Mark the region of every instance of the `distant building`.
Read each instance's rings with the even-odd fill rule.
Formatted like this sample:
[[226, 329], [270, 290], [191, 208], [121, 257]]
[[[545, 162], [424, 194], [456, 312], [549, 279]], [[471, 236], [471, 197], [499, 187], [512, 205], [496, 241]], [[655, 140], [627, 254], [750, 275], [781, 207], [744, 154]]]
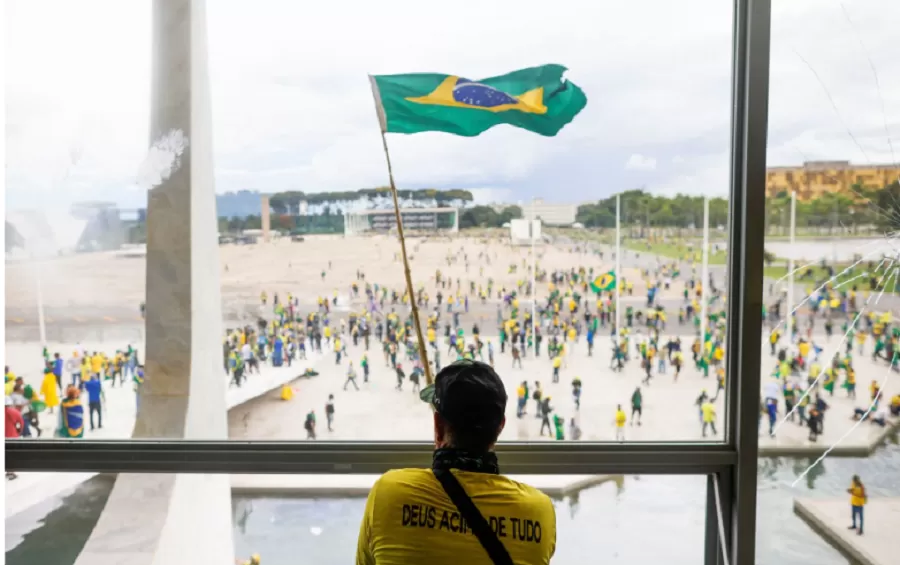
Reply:
[[[445, 231], [454, 233], [459, 231], [459, 212], [457, 208], [443, 207], [434, 208], [401, 208], [400, 212], [403, 223], [404, 230], [413, 231], [427, 231], [432, 232]], [[349, 211], [342, 217], [345, 221], [344, 228], [345, 235], [357, 235], [374, 232], [389, 232], [396, 229], [396, 216], [393, 210], [370, 209], [366, 210]]]
[[575, 223], [578, 205], [574, 204], [548, 204], [538, 197], [533, 203], [527, 202], [522, 204], [523, 219], [528, 220], [540, 219], [542, 224], [550, 226], [570, 226]]
[[802, 166], [786, 167], [769, 167], [766, 176], [766, 195], [769, 199], [783, 192], [796, 191], [798, 199], [803, 201], [815, 199], [826, 193], [840, 193], [852, 197], [856, 197], [852, 187], [856, 185], [871, 189], [883, 188], [900, 178], [900, 166], [888, 164], [864, 165], [854, 165], [847, 161], [806, 161]]

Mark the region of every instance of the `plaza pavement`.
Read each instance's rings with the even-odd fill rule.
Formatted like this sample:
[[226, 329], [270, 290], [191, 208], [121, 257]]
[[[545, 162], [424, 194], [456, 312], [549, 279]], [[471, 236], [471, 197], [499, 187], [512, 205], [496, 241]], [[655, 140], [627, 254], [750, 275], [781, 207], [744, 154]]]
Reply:
[[[96, 473], [64, 473], [31, 472], [20, 473], [18, 479], [6, 482], [6, 498], [5, 511], [8, 518], [42, 501], [64, 492], [93, 477]], [[85, 413], [85, 439], [100, 440], [130, 439], [134, 428], [136, 412], [136, 399], [133, 385], [129, 377], [124, 386], [111, 387], [109, 381], [104, 381], [105, 402], [103, 412], [103, 427], [94, 430], [90, 429], [86, 394], [82, 394]], [[311, 352], [307, 361], [294, 363], [292, 367], [264, 367], [260, 374], [252, 374], [241, 387], [228, 387], [227, 392], [227, 406], [233, 408], [271, 390], [279, 390], [284, 383], [296, 380], [306, 367], [314, 368], [323, 356]], [[36, 344], [12, 344], [6, 343], [6, 361], [14, 367], [38, 367], [41, 362], [41, 347]], [[46, 412], [41, 414], [42, 439], [53, 438], [58, 421], [58, 409], [53, 415]], [[39, 391], [42, 375], [36, 370], [26, 370], [16, 375], [21, 377]], [[115, 351], [108, 344], [83, 343], [88, 351], [103, 351], [110, 355]], [[76, 344], [48, 344], [50, 351], [59, 351], [63, 355], [71, 353]], [[143, 344], [135, 344], [139, 351], [143, 351]]]
[[[610, 346], [607, 338], [598, 337], [593, 357], [587, 357], [585, 340], [575, 346], [557, 384], [551, 383], [552, 365], [546, 354], [536, 360], [530, 355], [523, 360], [523, 369], [512, 368], [509, 352], [501, 356], [496, 339], [488, 338], [495, 343], [495, 366], [505, 383], [510, 400], [507, 407], [507, 424], [500, 437], [501, 441], [551, 441], [547, 435], [540, 436], [540, 420], [536, 419], [534, 401], [528, 401], [528, 415], [520, 419], [515, 414], [516, 387], [526, 379], [532, 391], [538, 379], [556, 411], [567, 420], [566, 437], [570, 418], [575, 418], [582, 430], [582, 441], [615, 441], [614, 416], [618, 403], [629, 415], [625, 441], [722, 441], [724, 414], [724, 393], [717, 400], [719, 435], [703, 438], [696, 399], [702, 389], [715, 394], [715, 377], [703, 378], [686, 353], [687, 366], [676, 383], [670, 366], [665, 375], [655, 374], [649, 386], [639, 384], [644, 375], [636, 360], [632, 360], [621, 374], [609, 370]], [[343, 389], [348, 361], [335, 366], [333, 354], [328, 354], [317, 366], [321, 376], [297, 383], [295, 398], [284, 402], [275, 390], [236, 408], [229, 412], [229, 437], [236, 439], [304, 440], [307, 435], [302, 425], [306, 412], [317, 412], [319, 440], [431, 440], [431, 413], [418, 398], [407, 379], [401, 392], [396, 390], [395, 372], [387, 367], [380, 347], [371, 346], [369, 353], [371, 372], [370, 383], [363, 383], [358, 364], [364, 349], [360, 346], [348, 345], [349, 358], [357, 365], [360, 391]], [[818, 455], [841, 438], [855, 423], [850, 418], [854, 407], [868, 408], [868, 388], [873, 377], [885, 387], [884, 403], [900, 391], [900, 375], [889, 371], [883, 362], [875, 363], [868, 357], [855, 355], [857, 374], [857, 401], [847, 400], [845, 391], [839, 387], [832, 398], [825, 397], [831, 407], [825, 418], [825, 431], [816, 443], [808, 442], [808, 428], [786, 421], [773, 439], [768, 438], [766, 420], [761, 423], [760, 455]], [[866, 455], [891, 431], [865, 422], [858, 425], [830, 454], [834, 455]], [[638, 384], [643, 392], [643, 425], [631, 425], [630, 396]], [[328, 433], [323, 410], [329, 394], [335, 394], [335, 431]], [[575, 410], [570, 381], [577, 375], [583, 380], [583, 391], [580, 410]], [[764, 386], [775, 363], [766, 344], [762, 344]], [[441, 363], [447, 365], [449, 358], [445, 347], [441, 352]], [[684, 350], [691, 345], [683, 339]], [[411, 365], [403, 364], [408, 374]]]
[[851, 510], [848, 497], [837, 499], [821, 499], [799, 498], [794, 499], [794, 512], [804, 520], [811, 528], [852, 562], [861, 565], [886, 565], [897, 562], [896, 528], [900, 521], [900, 497], [873, 498], [868, 501], [864, 509], [865, 531], [861, 537], [856, 531], [847, 528], [851, 523]]

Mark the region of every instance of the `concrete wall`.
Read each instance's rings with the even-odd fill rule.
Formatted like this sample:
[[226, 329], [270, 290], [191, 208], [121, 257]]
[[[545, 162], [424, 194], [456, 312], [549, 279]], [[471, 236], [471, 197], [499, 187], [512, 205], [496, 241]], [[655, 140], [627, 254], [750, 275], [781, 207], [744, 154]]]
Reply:
[[[150, 191], [148, 209], [146, 348], [146, 378], [133, 434], [133, 438], [227, 439], [225, 380], [220, 366], [222, 323], [215, 197], [213, 180], [210, 99], [208, 76], [205, 0], [153, 0], [153, 74], [151, 104], [151, 142], [173, 130], [181, 130], [188, 141], [179, 168], [159, 186]], [[229, 478], [223, 475], [120, 474], [99, 520], [76, 565], [140, 565], [185, 563], [228, 563], [234, 560], [231, 532], [231, 506]]]

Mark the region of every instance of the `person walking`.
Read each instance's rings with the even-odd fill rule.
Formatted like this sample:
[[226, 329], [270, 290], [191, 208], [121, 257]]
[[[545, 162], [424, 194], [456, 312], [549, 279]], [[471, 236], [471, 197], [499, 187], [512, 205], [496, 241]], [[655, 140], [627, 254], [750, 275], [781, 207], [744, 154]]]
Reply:
[[351, 360], [348, 364], [347, 377], [342, 390], [346, 391], [349, 384], [353, 384], [354, 388], [358, 391], [360, 390], [356, 382], [356, 378], [357, 376], [355, 368]]
[[579, 440], [582, 435], [582, 431], [580, 427], [577, 423], [574, 417], [570, 419], [569, 430], [569, 435], [572, 440]]
[[717, 435], [717, 432], [715, 424], [716, 420], [716, 415], [715, 406], [708, 397], [701, 406], [703, 422], [702, 427], [702, 433], [703, 437], [707, 437], [707, 428], [711, 429], [713, 435]]
[[402, 368], [402, 364], [396, 364], [395, 368], [397, 380], [397, 385], [395, 389], [399, 391], [402, 390], [403, 379], [405, 378], [405, 374]]
[[419, 366], [414, 366], [410, 374], [410, 381], [412, 384], [412, 392], [415, 394], [420, 392], [420, 374], [422, 370]]
[[307, 433], [307, 439], [316, 440], [316, 418], [314, 410], [311, 410], [307, 415], [305, 420], [304, 427]]
[[101, 381], [98, 373], [94, 373], [84, 385], [88, 395], [89, 419], [91, 431], [95, 429], [94, 418], [94, 414], [97, 413], [97, 428], [102, 429], [102, 402], [104, 398]]
[[552, 436], [553, 428], [551, 427], [550, 416], [553, 410], [550, 404], [551, 396], [544, 396], [539, 406], [539, 417], [542, 419], [540, 431], [540, 435], [543, 436], [545, 427], [547, 428], [548, 434]]
[[[863, 535], [864, 517], [864, 507], [867, 501], [866, 489], [858, 475], [852, 477], [851, 487], [847, 491], [851, 497], [850, 501], [851, 505], [852, 525], [847, 529], [856, 530], [858, 535]], [[857, 528], [857, 516], [859, 519], [859, 524]]]
[[367, 354], [364, 353], [360, 362], [363, 372], [364, 379], [364, 383], [368, 383], [369, 371], [369, 364]]
[[532, 398], [535, 402], [535, 418], [541, 418], [541, 403], [543, 392], [539, 381], [535, 381], [535, 389], [532, 394]]
[[512, 367], [514, 368], [518, 365], [519, 369], [523, 368], [522, 364], [522, 360], [520, 351], [517, 346], [513, 345], [511, 350], [512, 356]]
[[635, 388], [635, 389], [631, 397], [631, 421], [630, 425], [634, 426], [635, 416], [637, 414], [637, 425], [641, 427], [642, 411], [642, 393], [639, 386]]
[[332, 426], [334, 418], [335, 409], [334, 404], [334, 395], [329, 393], [328, 399], [325, 406], [325, 411], [328, 431], [331, 432], [333, 431]]
[[627, 418], [625, 413], [622, 409], [621, 403], [619, 404], [616, 411], [615, 418], [615, 437], [616, 441], [625, 441], [625, 436], [624, 429]]
[[525, 412], [528, 398], [528, 392], [527, 381], [522, 381], [522, 382], [517, 389], [517, 418], [521, 418], [527, 413]]

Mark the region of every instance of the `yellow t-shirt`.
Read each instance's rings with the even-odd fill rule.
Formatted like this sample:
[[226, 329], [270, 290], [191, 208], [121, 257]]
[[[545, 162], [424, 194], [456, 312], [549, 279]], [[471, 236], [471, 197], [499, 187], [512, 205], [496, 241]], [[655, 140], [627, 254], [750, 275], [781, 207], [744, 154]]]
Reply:
[[[430, 469], [402, 469], [387, 472], [375, 484], [369, 494], [358, 540], [356, 565], [406, 565], [414, 563], [427, 563], [431, 565], [456, 565], [460, 563], [490, 563], [487, 554]], [[453, 470], [454, 474], [516, 563], [548, 564], [555, 552], [556, 538], [555, 510], [549, 497], [534, 488], [499, 475]]]
[[625, 412], [621, 410], [617, 410], [615, 418], [616, 423], [617, 427], [624, 427], [626, 420], [626, 416]]
[[865, 492], [863, 487], [851, 486], [850, 490], [851, 498], [851, 506], [864, 506], [866, 502]]
[[703, 421], [709, 423], [715, 421], [715, 406], [711, 402], [707, 401], [701, 407], [702, 412], [703, 416]]

